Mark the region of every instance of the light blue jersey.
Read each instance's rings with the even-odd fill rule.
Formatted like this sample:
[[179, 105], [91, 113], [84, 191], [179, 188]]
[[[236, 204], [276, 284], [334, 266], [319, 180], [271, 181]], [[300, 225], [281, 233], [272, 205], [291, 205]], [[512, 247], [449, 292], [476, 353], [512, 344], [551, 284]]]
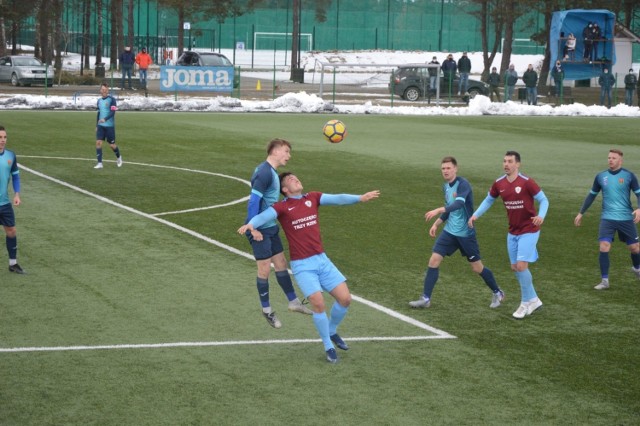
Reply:
[[101, 123], [97, 124], [104, 127], [114, 127], [115, 123], [115, 113], [117, 109], [117, 104], [116, 99], [109, 95], [103, 98], [99, 98], [97, 102], [98, 113], [97, 120], [105, 119], [105, 122]]
[[640, 196], [640, 186], [637, 178], [634, 173], [624, 168], [615, 171], [607, 170], [598, 174], [595, 178], [590, 194], [595, 197], [601, 190], [603, 195], [601, 219], [620, 221], [633, 220], [633, 209], [630, 197], [631, 190], [638, 196]]
[[[279, 177], [275, 169], [266, 161], [264, 161], [256, 167], [251, 179], [251, 194], [248, 206], [248, 213], [246, 223], [258, 214], [264, 211], [279, 200], [280, 192], [280, 182]], [[261, 229], [276, 226], [276, 220], [273, 218], [259, 227]]]
[[18, 178], [19, 172], [17, 161], [15, 153], [7, 149], [5, 149], [0, 155], [0, 206], [12, 203], [11, 202], [8, 191], [9, 182], [12, 178], [14, 181], [14, 191], [15, 189], [15, 183]]
[[[444, 230], [455, 236], [464, 237], [475, 236], [475, 229], [469, 228], [468, 221], [474, 210], [473, 203], [473, 195], [471, 186], [467, 180], [461, 177], [457, 177], [452, 183], [445, 182], [443, 186], [445, 201], [445, 208], [447, 211], [440, 217], [445, 223]], [[462, 204], [459, 208], [455, 208], [458, 204]], [[449, 210], [452, 206], [455, 210]]]

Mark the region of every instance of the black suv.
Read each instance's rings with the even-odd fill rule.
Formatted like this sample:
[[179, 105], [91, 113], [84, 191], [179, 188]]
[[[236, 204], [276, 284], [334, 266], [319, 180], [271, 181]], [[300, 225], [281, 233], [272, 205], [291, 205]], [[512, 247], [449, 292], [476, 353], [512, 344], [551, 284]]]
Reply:
[[[390, 93], [400, 96], [404, 99], [410, 101], [416, 101], [421, 98], [435, 96], [435, 90], [430, 90], [430, 83], [429, 68], [421, 64], [408, 64], [399, 67], [393, 71], [390, 79], [389, 88]], [[489, 96], [489, 85], [477, 80], [468, 79], [468, 97], [472, 98], [479, 94]], [[440, 97], [443, 98], [448, 96], [457, 94], [459, 81], [459, 77], [456, 75], [449, 88], [449, 82], [440, 76]]]
[[[176, 60], [176, 65], [181, 66], [189, 66], [212, 67], [219, 66], [234, 67], [234, 64], [223, 54], [212, 52], [204, 52], [186, 51]], [[234, 78], [233, 87], [238, 88], [240, 80], [238, 69], [234, 69]]]

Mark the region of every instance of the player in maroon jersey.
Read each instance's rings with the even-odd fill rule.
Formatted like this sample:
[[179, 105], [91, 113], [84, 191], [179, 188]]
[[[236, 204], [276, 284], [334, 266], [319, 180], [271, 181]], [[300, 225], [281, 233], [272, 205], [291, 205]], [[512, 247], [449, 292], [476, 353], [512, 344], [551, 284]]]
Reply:
[[[263, 212], [253, 218], [245, 225], [238, 229], [238, 233], [243, 234], [248, 231], [253, 231], [263, 223], [277, 218], [280, 223], [289, 243], [291, 267], [299, 287], [311, 304], [314, 323], [324, 345], [327, 361], [334, 363], [338, 361], [334, 345], [343, 350], [348, 350], [348, 346], [337, 333], [337, 328], [347, 313], [351, 300], [351, 295], [346, 283], [346, 279], [324, 252], [320, 231], [318, 210], [321, 205], [345, 205], [368, 201], [379, 197], [379, 191], [373, 191], [360, 195], [341, 194], [337, 195], [318, 192], [303, 193], [303, 187], [300, 181], [294, 174], [288, 172], [280, 174], [281, 191], [285, 197], [282, 201], [276, 203]], [[331, 309], [330, 320], [327, 315], [324, 302], [323, 291], [328, 292], [336, 299]], [[254, 238], [258, 239], [257, 232], [253, 232]]]
[[[475, 221], [488, 210], [497, 198], [501, 197], [507, 212], [509, 227], [507, 239], [507, 245], [511, 266], [519, 282], [521, 289], [521, 304], [513, 314], [514, 318], [521, 319], [543, 306], [534, 288], [532, 276], [528, 268], [528, 264], [537, 260], [538, 256], [536, 245], [540, 235], [540, 227], [544, 221], [549, 205], [548, 199], [534, 180], [520, 173], [520, 154], [515, 151], [508, 151], [505, 155], [503, 161], [503, 167], [505, 174], [496, 180], [491, 187], [487, 196], [469, 220], [469, 226], [473, 227]], [[534, 200], [539, 203], [539, 211], [536, 213]]]

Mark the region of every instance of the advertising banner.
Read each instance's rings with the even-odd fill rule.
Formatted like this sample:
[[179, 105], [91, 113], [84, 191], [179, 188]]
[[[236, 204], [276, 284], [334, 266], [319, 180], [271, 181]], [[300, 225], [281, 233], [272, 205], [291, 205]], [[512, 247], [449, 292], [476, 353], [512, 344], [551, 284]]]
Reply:
[[161, 66], [160, 81], [160, 91], [200, 91], [229, 92], [233, 92], [234, 71], [234, 67], [203, 67], [181, 66]]

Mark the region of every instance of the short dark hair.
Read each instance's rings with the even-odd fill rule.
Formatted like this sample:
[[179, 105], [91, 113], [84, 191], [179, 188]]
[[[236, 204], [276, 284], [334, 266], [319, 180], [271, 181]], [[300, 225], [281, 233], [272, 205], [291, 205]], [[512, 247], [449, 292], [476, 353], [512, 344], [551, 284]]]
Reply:
[[289, 147], [291, 150], [291, 144], [286, 140], [278, 138], [274, 138], [276, 139], [271, 140], [267, 146], [267, 154], [271, 154], [271, 153], [274, 149], [278, 147], [285, 146]]
[[279, 174], [280, 192], [281, 193], [284, 195], [285, 195], [283, 191], [282, 190], [282, 183], [286, 177], [287, 177], [294, 174], [291, 172], [283, 172]]
[[0, 131], [6, 131], [5, 127], [2, 125], [0, 125]]
[[455, 166], [457, 166], [457, 160], [452, 156], [446, 156], [441, 160], [441, 164], [447, 163], [451, 163]]
[[620, 155], [622, 158], [623, 156], [623, 152], [621, 150], [617, 149], [610, 149], [609, 151], [610, 153], [614, 153]]
[[109, 88], [109, 87], [108, 83], [104, 82], [100, 85], [107, 88]]
[[507, 151], [505, 155], [506, 156], [514, 156], [517, 163], [521, 162], [521, 158], [519, 153], [515, 151]]

